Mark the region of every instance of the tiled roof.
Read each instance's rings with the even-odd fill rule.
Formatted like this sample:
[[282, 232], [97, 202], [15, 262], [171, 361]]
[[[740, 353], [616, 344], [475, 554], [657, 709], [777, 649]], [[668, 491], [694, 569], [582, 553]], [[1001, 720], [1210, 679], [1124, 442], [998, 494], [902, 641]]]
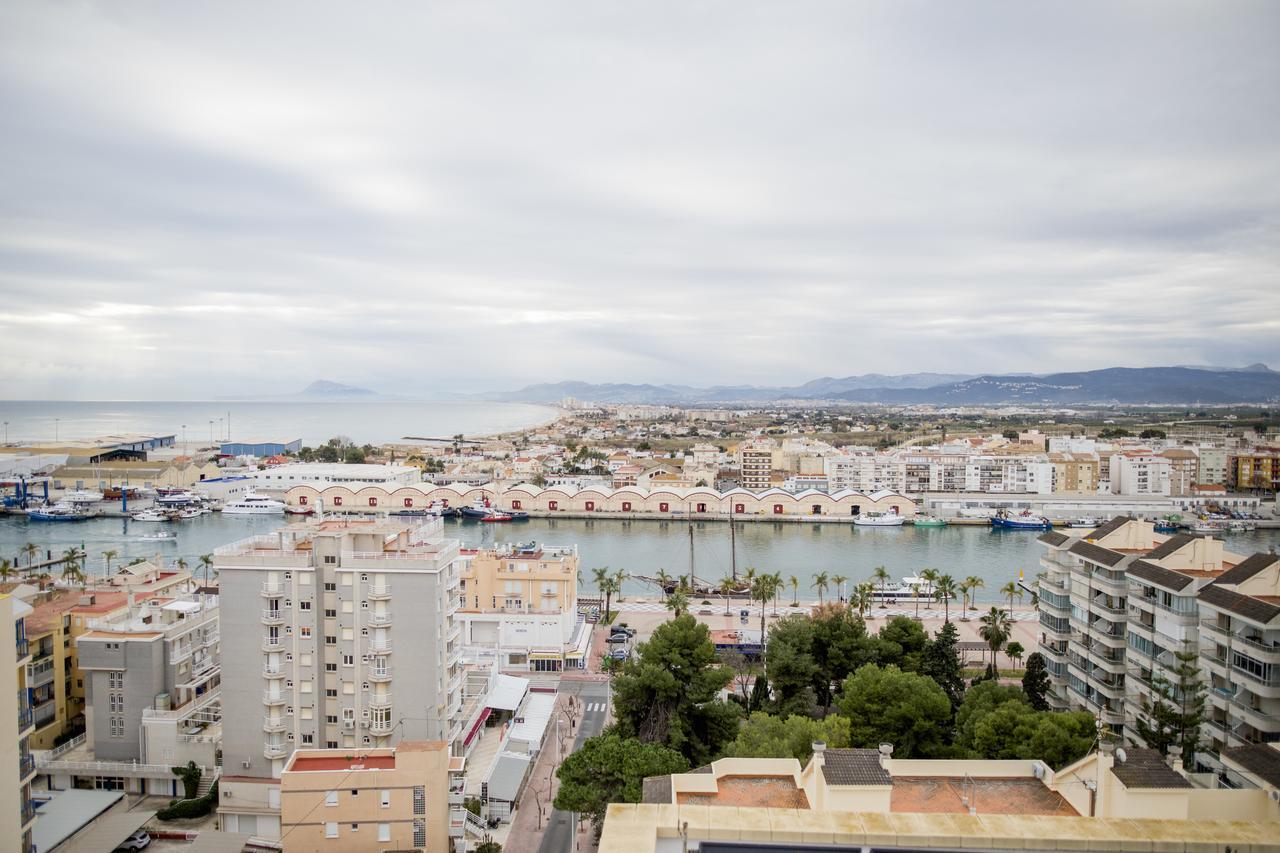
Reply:
[[1098, 563], [1109, 567], [1113, 567], [1125, 559], [1126, 555], [1085, 541], [1079, 541], [1070, 547], [1069, 551], [1091, 562]]
[[1124, 747], [1125, 761], [1120, 762], [1118, 750], [1116, 761], [1111, 771], [1127, 788], [1192, 788], [1191, 782], [1167, 765], [1158, 750], [1133, 747]]
[[1201, 589], [1199, 595], [1200, 600], [1231, 613], [1265, 624], [1280, 616], [1280, 606], [1268, 602], [1252, 596], [1248, 596], [1233, 592], [1216, 584], [1211, 584]]
[[1269, 744], [1259, 743], [1230, 748], [1222, 750], [1221, 757], [1224, 761], [1229, 760], [1262, 779], [1269, 784], [1280, 788], [1280, 750]]
[[1192, 578], [1188, 576], [1140, 559], [1129, 564], [1126, 570], [1129, 576], [1139, 578], [1175, 591], [1179, 591], [1192, 583]]
[[1273, 554], [1255, 553], [1217, 578], [1215, 583], [1225, 585], [1237, 584], [1246, 581], [1280, 560], [1280, 556]]
[[826, 783], [830, 785], [892, 785], [892, 777], [881, 765], [879, 752], [875, 749], [827, 749], [823, 754], [822, 772]]
[[1060, 546], [1070, 539], [1068, 535], [1054, 531], [1049, 531], [1038, 537], [1038, 541], [1055, 547]]
[[1118, 530], [1131, 520], [1128, 516], [1117, 516], [1100, 526], [1088, 534], [1088, 538], [1093, 540], [1100, 539]]
[[1188, 544], [1198, 537], [1188, 534], [1176, 534], [1151, 550], [1146, 555], [1148, 559], [1157, 560], [1169, 556]]

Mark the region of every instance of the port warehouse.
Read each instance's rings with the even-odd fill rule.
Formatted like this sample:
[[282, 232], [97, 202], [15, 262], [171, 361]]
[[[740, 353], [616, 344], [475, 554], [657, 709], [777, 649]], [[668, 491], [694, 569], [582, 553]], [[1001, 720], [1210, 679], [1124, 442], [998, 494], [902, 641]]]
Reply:
[[226, 442], [220, 444], [219, 455], [226, 457], [252, 456], [262, 458], [300, 452], [302, 444], [301, 439], [296, 438], [285, 441], [248, 441]]

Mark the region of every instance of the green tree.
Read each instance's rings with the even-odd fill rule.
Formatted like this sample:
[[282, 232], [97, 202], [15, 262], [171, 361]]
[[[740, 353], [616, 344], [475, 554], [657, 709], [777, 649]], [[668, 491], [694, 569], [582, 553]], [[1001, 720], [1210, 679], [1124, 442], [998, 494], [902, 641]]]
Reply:
[[594, 582], [598, 591], [605, 599], [605, 607], [604, 620], [607, 624], [610, 618], [612, 597], [615, 591], [615, 586], [612, 576], [609, 572], [608, 566], [593, 569]]
[[973, 727], [972, 757], [995, 760], [1025, 759], [1039, 759], [1057, 769], [1087, 754], [1096, 736], [1095, 719], [1087, 712], [1037, 712], [1023, 702], [1005, 702], [976, 720]]
[[1025, 649], [1020, 642], [1014, 641], [1006, 643], [1005, 652], [1012, 662], [1016, 665], [1020, 665]]
[[690, 601], [689, 596], [683, 589], [677, 589], [666, 597], [666, 608], [678, 617], [682, 614], [687, 613]]
[[724, 745], [736, 735], [738, 716], [736, 706], [715, 698], [732, 680], [733, 670], [718, 663], [708, 628], [690, 615], [684, 614], [660, 625], [648, 641], [639, 645], [634, 656], [625, 663], [613, 678], [614, 707], [617, 721], [614, 728], [621, 736], [637, 738], [644, 743], [664, 745], [678, 751], [692, 764], [700, 765], [718, 756]]
[[969, 588], [969, 605], [965, 610], [972, 610], [976, 609], [976, 591], [985, 587], [985, 582], [982, 578], [975, 576], [969, 576], [965, 579], [965, 583]]
[[1051, 685], [1046, 665], [1043, 656], [1038, 652], [1033, 652], [1027, 659], [1027, 663], [1022, 682], [1022, 690], [1030, 706], [1037, 711], [1044, 711], [1049, 709], [1047, 695]]
[[854, 599], [856, 608], [860, 617], [864, 617], [869, 609], [873, 599], [874, 587], [871, 582], [864, 582], [856, 585]]
[[881, 591], [880, 602], [880, 609], [886, 608], [886, 600], [887, 584], [890, 578], [889, 573], [885, 566], [881, 565], [876, 567], [873, 573], [873, 578], [880, 586]]
[[1143, 429], [1139, 434], [1140, 439], [1162, 439], [1166, 438], [1166, 431], [1154, 428]]
[[815, 575], [812, 584], [813, 588], [817, 591], [820, 606], [823, 602], [824, 591], [828, 588], [830, 580], [827, 572], [822, 572]]
[[974, 740], [976, 725], [985, 716], [1004, 704], [1013, 703], [1029, 708], [1026, 698], [1018, 687], [1002, 685], [994, 681], [983, 681], [972, 686], [965, 692], [963, 700], [956, 713], [955, 722], [955, 742], [961, 749], [971, 753], [976, 749]]
[[560, 786], [554, 801], [554, 808], [566, 811], [575, 811], [591, 819], [598, 829], [602, 823], [609, 802], [638, 803], [642, 797], [642, 784], [645, 777], [685, 772], [690, 767], [686, 758], [678, 752], [663, 746], [613, 734], [606, 734], [585, 740], [580, 748], [564, 759], [557, 771]]
[[725, 598], [725, 615], [729, 616], [731, 612], [730, 607], [730, 596], [737, 590], [737, 584], [730, 576], [726, 575], [719, 582], [717, 590]]
[[949, 623], [949, 606], [956, 596], [958, 589], [956, 582], [953, 577], [948, 574], [943, 574], [937, 579], [934, 596], [944, 604], [944, 623]]
[[202, 769], [193, 761], [189, 761], [186, 766], [176, 766], [171, 768], [171, 772], [181, 778], [184, 788], [184, 799], [191, 800], [195, 799], [199, 796], [198, 791], [199, 780], [202, 776]]
[[931, 568], [926, 568], [919, 573], [919, 577], [925, 581], [923, 593], [918, 589], [914, 595], [915, 601], [915, 617], [918, 622], [919, 616], [919, 608], [921, 599], [923, 598], [931, 600], [933, 596], [933, 589], [934, 585], [940, 576], [938, 570]]
[[1009, 598], [1009, 612], [1013, 612], [1013, 601], [1015, 596], [1020, 602], [1024, 594], [1022, 589], [1014, 581], [1010, 581], [1003, 586], [1000, 591], [1001, 596]]
[[1177, 662], [1172, 671], [1176, 680], [1172, 680], [1159, 671], [1154, 672], [1151, 682], [1153, 698], [1143, 695], [1141, 703], [1142, 713], [1137, 716], [1137, 734], [1148, 746], [1166, 755], [1170, 745], [1180, 744], [1185, 761], [1190, 761], [1199, 745], [1199, 728], [1205, 717], [1206, 686], [1197, 667], [1198, 655], [1185, 648], [1174, 654]]
[[946, 694], [930, 677], [904, 672], [893, 665], [885, 668], [868, 663], [844, 681], [839, 711], [851, 721], [850, 744], [856, 747], [873, 747], [885, 741], [895, 744], [895, 757], [908, 758], [932, 757], [941, 753], [947, 740], [951, 723], [951, 704]]
[[765, 648], [766, 676], [772, 688], [774, 711], [780, 714], [809, 714], [815, 705], [814, 682], [818, 675], [818, 666], [813, 657], [814, 623], [810, 618], [797, 614], [778, 621], [774, 625]]
[[206, 587], [209, 583], [209, 573], [213, 563], [213, 559], [212, 554], [205, 554], [198, 557], [198, 562], [204, 573], [204, 581]]
[[979, 637], [986, 642], [992, 653], [991, 667], [995, 668], [997, 654], [1003, 648], [1011, 633], [1012, 625], [1007, 612], [993, 606], [988, 613], [980, 617]]
[[837, 593], [837, 601], [844, 602], [844, 594], [843, 587], [848, 578], [845, 576], [837, 574], [832, 576], [831, 581], [835, 586]]
[[798, 591], [799, 579], [794, 575], [789, 576], [789, 583], [793, 591], [793, 606], [798, 606]]
[[964, 693], [964, 680], [962, 674], [962, 664], [958, 649], [958, 630], [954, 624], [947, 620], [934, 638], [926, 644], [921, 660], [921, 673], [934, 680], [947, 696], [951, 704], [953, 713], [962, 704]]
[[813, 742], [823, 742], [833, 749], [849, 747], [850, 723], [844, 717], [834, 714], [818, 721], [806, 716], [794, 715], [784, 718], [756, 711], [743, 723], [737, 737], [726, 749], [725, 756], [736, 757], [783, 758], [794, 757], [804, 765], [811, 755]]
[[7, 582], [16, 572], [12, 563], [8, 558], [0, 559], [0, 582]]
[[879, 639], [895, 645], [900, 649], [896, 654], [890, 649], [881, 648], [879, 663], [891, 663], [899, 665], [901, 669], [913, 672], [919, 671], [923, 652], [928, 641], [928, 634], [918, 620], [904, 616], [896, 616], [889, 620], [879, 631]]
[[486, 834], [481, 842], [474, 848], [473, 853], [501, 853], [502, 849], [502, 844], [492, 839], [492, 837]]
[[110, 577], [111, 571], [111, 562], [118, 556], [118, 552], [109, 548], [108, 550], [104, 550], [103, 555], [105, 566], [105, 574]]

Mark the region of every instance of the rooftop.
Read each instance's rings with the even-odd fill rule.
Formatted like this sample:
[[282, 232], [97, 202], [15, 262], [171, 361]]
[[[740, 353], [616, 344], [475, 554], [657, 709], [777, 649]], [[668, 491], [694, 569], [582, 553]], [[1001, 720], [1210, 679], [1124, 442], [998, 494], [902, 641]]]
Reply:
[[1078, 816], [1077, 812], [1063, 797], [1047, 788], [1040, 780], [1032, 778], [970, 778], [940, 777], [895, 777], [892, 782], [891, 811], [898, 813], [940, 813], [969, 814], [972, 807], [974, 814], [1002, 814]]
[[678, 792], [676, 804], [683, 805], [745, 806], [798, 809], [809, 809], [809, 803], [805, 791], [797, 787], [792, 775], [772, 776], [741, 776], [727, 775], [717, 779], [717, 790], [713, 792]]

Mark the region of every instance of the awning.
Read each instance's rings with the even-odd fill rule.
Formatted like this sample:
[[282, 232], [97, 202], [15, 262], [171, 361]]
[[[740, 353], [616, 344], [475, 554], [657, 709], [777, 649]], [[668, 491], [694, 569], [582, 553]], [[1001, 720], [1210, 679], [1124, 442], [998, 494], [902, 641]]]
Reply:
[[528, 655], [530, 660], [560, 660], [563, 656], [563, 654], [559, 652], [532, 652]]
[[176, 600], [163, 605], [162, 610], [177, 611], [185, 613], [191, 613], [198, 612], [202, 607], [201, 603], [192, 601]]
[[529, 679], [499, 674], [495, 683], [486, 701], [486, 706], [491, 709], [513, 711], [518, 709], [529, 687]]
[[469, 746], [483, 727], [485, 723], [491, 714], [492, 709], [487, 707], [481, 712], [477, 720], [473, 725], [468, 734], [464, 740], [464, 745]]

